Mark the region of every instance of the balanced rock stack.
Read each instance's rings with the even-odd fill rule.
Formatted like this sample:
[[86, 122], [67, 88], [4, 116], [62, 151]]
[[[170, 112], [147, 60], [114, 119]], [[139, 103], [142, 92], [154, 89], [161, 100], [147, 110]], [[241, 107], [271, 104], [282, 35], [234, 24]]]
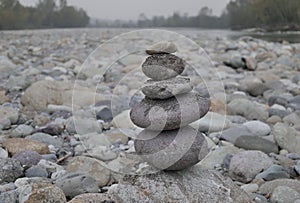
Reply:
[[197, 163], [206, 156], [208, 152], [206, 140], [202, 133], [187, 125], [201, 118], [208, 112], [210, 105], [210, 100], [191, 90], [193, 89], [189, 78], [178, 76], [185, 70], [185, 62], [177, 56], [173, 55], [177, 50], [176, 45], [170, 42], [160, 42], [145, 51], [150, 55], [142, 65], [142, 70], [145, 75], [151, 79], [147, 80], [142, 88], [142, 91], [146, 97], [132, 108], [130, 113], [130, 117], [133, 123], [141, 128], [145, 128], [137, 137], [134, 144], [137, 154], [154, 167], [164, 170], [181, 170]]

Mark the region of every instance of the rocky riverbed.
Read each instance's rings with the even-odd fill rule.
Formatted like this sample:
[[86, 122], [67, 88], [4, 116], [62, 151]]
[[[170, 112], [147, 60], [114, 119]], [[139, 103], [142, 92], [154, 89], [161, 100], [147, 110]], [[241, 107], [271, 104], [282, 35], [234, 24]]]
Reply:
[[[201, 131], [207, 140], [209, 153], [201, 162], [191, 168], [182, 171], [168, 172], [158, 171], [150, 166], [137, 155], [134, 148], [134, 138], [141, 130], [130, 121], [129, 109], [144, 98], [140, 89], [147, 78], [142, 74], [140, 65], [146, 57], [146, 53], [133, 51], [145, 49], [163, 36], [157, 35], [158, 30], [147, 31], [146, 39], [140, 32], [106, 41], [131, 30], [119, 29], [77, 29], [71, 30], [11, 31], [0, 32], [0, 203], [68, 202], [73, 203], [84, 202], [253, 202], [300, 202], [300, 44], [278, 43], [267, 42], [249, 37], [243, 37], [233, 41], [221, 35], [199, 31], [179, 30], [180, 33], [197, 43], [180, 39], [178, 43], [178, 54], [189, 62], [189, 67], [181, 75], [189, 77], [194, 88], [199, 94], [209, 96], [211, 101], [210, 112], [204, 117], [190, 125]], [[105, 45], [93, 52], [100, 45], [105, 42]], [[176, 36], [170, 32], [168, 38]]]

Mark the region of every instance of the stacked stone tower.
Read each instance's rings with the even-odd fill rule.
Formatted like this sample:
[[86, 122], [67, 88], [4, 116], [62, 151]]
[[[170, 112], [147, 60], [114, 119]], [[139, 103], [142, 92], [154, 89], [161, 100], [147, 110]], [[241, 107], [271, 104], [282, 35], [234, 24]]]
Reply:
[[146, 161], [157, 168], [164, 170], [181, 170], [197, 163], [206, 156], [208, 151], [207, 147], [207, 143], [202, 133], [189, 126], [189, 124], [201, 118], [208, 112], [210, 105], [210, 100], [193, 91], [190, 78], [178, 76], [185, 70], [185, 61], [173, 54], [177, 51], [176, 44], [169, 42], [159, 42], [145, 51], [150, 55], [142, 65], [142, 71], [150, 79], [145, 82], [141, 90], [145, 94], [145, 98], [131, 109], [130, 116], [133, 123], [138, 126], [145, 129], [138, 135], [134, 145], [137, 153]]

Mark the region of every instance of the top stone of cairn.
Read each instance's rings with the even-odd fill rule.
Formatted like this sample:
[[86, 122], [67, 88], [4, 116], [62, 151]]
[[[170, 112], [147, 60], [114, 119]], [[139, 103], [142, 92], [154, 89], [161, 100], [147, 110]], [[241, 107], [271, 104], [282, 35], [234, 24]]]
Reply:
[[157, 54], [171, 54], [176, 52], [177, 50], [177, 48], [175, 44], [171, 42], [164, 41], [160, 41], [162, 42], [159, 42], [153, 45], [147, 49], [146, 48], [146, 53], [150, 55]]

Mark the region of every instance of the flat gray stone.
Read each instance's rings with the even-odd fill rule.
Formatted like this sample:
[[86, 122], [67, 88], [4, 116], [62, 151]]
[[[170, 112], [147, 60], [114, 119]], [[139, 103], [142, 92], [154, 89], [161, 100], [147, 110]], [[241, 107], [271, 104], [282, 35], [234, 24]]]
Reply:
[[146, 128], [149, 130], [154, 130], [158, 131], [162, 130], [171, 130], [179, 128], [182, 126], [185, 126], [197, 120], [202, 117], [208, 112], [210, 105], [210, 100], [206, 98], [201, 97], [198, 93], [191, 92], [189, 93], [180, 95], [164, 100], [154, 100], [146, 98], [132, 108], [130, 113], [130, 117], [133, 123], [138, 126], [142, 128]]
[[197, 131], [190, 126], [186, 126], [176, 130], [158, 132], [145, 130], [140, 133], [134, 143], [135, 148], [138, 155], [143, 159], [155, 167], [159, 169], [166, 170], [181, 170], [189, 167], [196, 164], [206, 156], [208, 152], [208, 145], [205, 138], [201, 132]]
[[25, 175], [25, 176], [30, 178], [31, 177], [43, 177], [47, 178], [48, 176], [48, 171], [47, 173], [46, 169], [43, 168], [38, 166], [32, 166], [32, 167], [26, 170]]
[[183, 60], [176, 56], [171, 54], [154, 54], [146, 59], [146, 60], [142, 65], [142, 70], [143, 72], [146, 76], [155, 80], [163, 80], [175, 77], [183, 72], [185, 68], [185, 63]]
[[271, 130], [270, 126], [267, 124], [260, 121], [249, 121], [243, 124], [243, 125], [247, 127], [252, 134], [258, 136], [265, 136], [269, 134], [270, 134]]
[[162, 172], [141, 176], [128, 175], [123, 178], [118, 185], [109, 189], [109, 194], [113, 196], [117, 201], [115, 202], [176, 202], [180, 203], [193, 202], [203, 202], [244, 203], [249, 203], [253, 201], [244, 191], [239, 188], [229, 179], [224, 177], [218, 173], [214, 172], [215, 171], [205, 169], [197, 165], [189, 169], [177, 172]]
[[153, 99], [165, 99], [181, 94], [190, 92], [193, 88], [192, 86], [189, 78], [181, 77], [175, 77], [177, 78], [173, 78], [165, 80], [159, 81], [151, 80], [146, 81], [142, 88], [142, 91], [148, 98]]
[[237, 126], [233, 126], [227, 129], [222, 132], [221, 131], [220, 137], [225, 140], [234, 144], [239, 137], [244, 136], [252, 136], [252, 134], [249, 129], [245, 126], [241, 125], [235, 125]]
[[245, 135], [247, 136], [242, 136], [237, 138], [234, 144], [235, 146], [248, 150], [258, 150], [268, 154], [271, 153], [276, 153], [276, 155], [279, 151], [278, 146], [274, 143], [266, 139], [262, 138], [258, 136], [253, 136]]
[[247, 183], [251, 181], [257, 174], [263, 170], [268, 168], [269, 167], [273, 164], [272, 160], [265, 153], [258, 151], [242, 151], [232, 157], [229, 168], [229, 176], [234, 180], [241, 181], [239, 182]]
[[83, 173], [69, 173], [55, 181], [55, 185], [62, 189], [66, 197], [71, 198], [84, 193], [97, 193], [98, 191], [98, 185], [96, 180], [90, 176]]
[[162, 42], [159, 42], [149, 47], [146, 51], [147, 54], [151, 55], [155, 54], [166, 53], [171, 54], [176, 52], [177, 50], [177, 48], [175, 44], [171, 42], [164, 41], [160, 41]]
[[259, 173], [256, 177], [256, 179], [264, 179], [265, 181], [269, 181], [277, 179], [288, 178], [290, 178], [289, 174], [285, 171], [283, 167], [278, 165], [273, 165], [261, 173]]

